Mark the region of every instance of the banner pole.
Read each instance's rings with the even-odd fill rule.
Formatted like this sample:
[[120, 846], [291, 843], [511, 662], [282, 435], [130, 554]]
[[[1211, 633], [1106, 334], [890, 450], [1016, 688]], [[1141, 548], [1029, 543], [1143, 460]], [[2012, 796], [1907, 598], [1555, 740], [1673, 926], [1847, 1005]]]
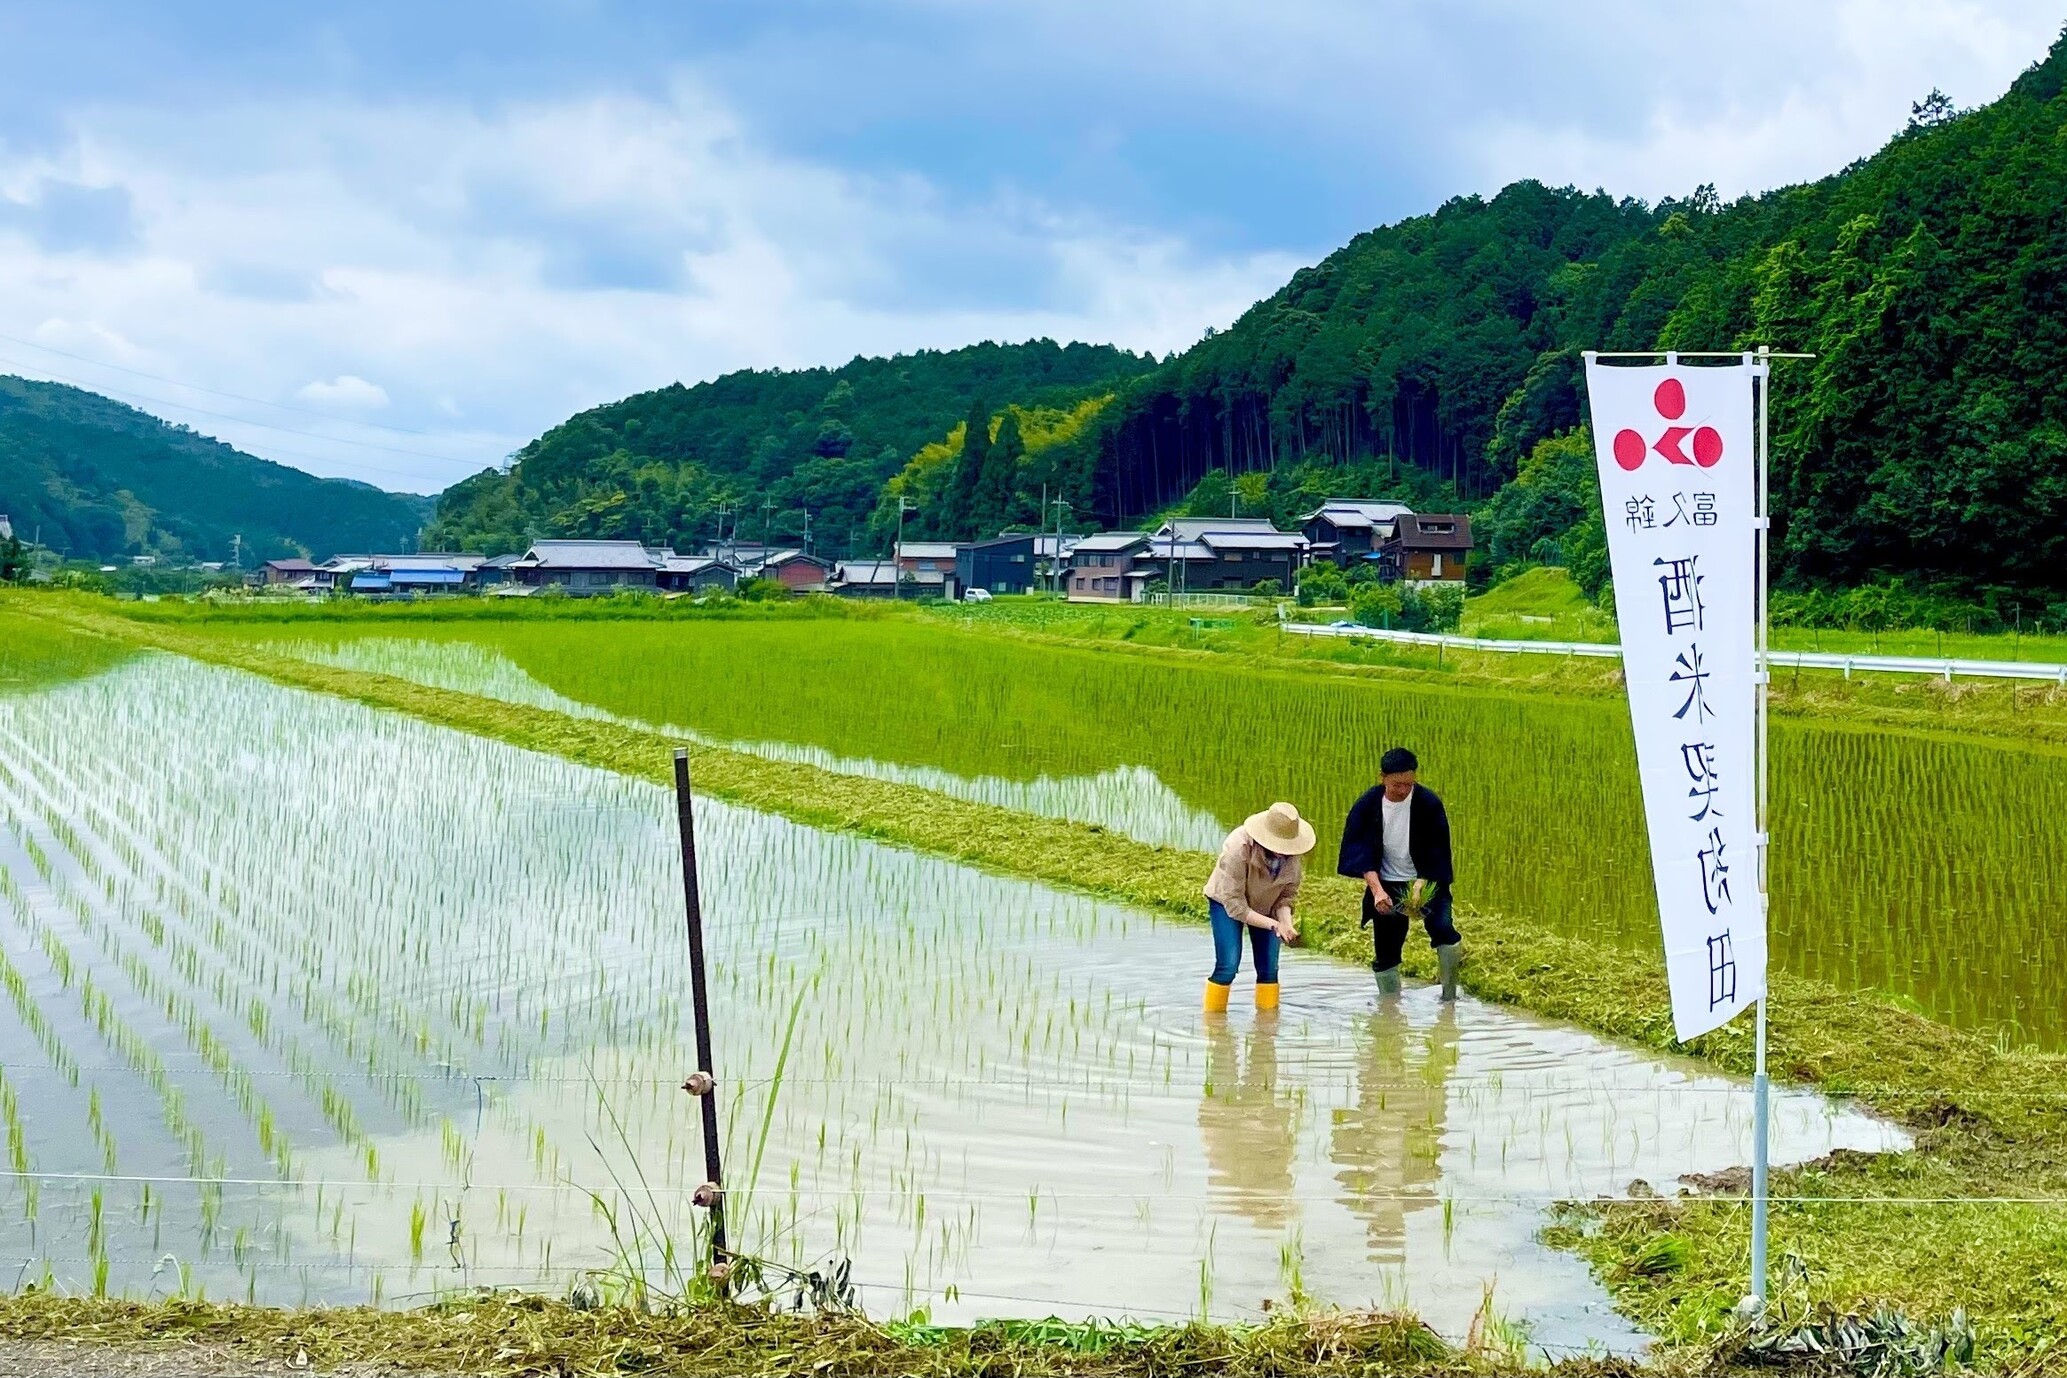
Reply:
[[[1769, 403], [1771, 367], [1767, 346], [1758, 348], [1758, 462], [1756, 496], [1755, 542], [1758, 577], [1758, 613], [1756, 693], [1757, 813], [1759, 929], [1769, 936], [1769, 857], [1770, 853], [1768, 787], [1770, 764], [1768, 733], [1769, 658], [1770, 514]], [[1769, 1104], [1767, 990], [1764, 975], [1757, 1004], [1754, 1094], [1754, 1136], [1750, 1299], [1754, 1315], [1766, 1305], [1768, 1286], [1769, 1165]]]

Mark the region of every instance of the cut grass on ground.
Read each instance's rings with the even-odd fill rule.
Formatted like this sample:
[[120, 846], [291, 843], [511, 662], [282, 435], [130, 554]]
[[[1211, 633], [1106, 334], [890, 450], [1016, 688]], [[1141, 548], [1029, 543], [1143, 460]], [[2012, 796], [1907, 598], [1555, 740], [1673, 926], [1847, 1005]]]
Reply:
[[[1847, 1154], [1773, 1176], [1773, 1241], [1803, 1297], [1851, 1308], [1886, 1299], [1919, 1317], [1943, 1317], [1962, 1307], [1975, 1319], [1987, 1358], [2029, 1360], [2037, 1337], [2067, 1334], [2067, 1058], [2003, 1049], [1871, 998], [1779, 975], [1773, 978], [1772, 1066], [1777, 1077], [1857, 1099], [1909, 1127], [1918, 1137], [1914, 1151], [1882, 1157]], [[1197, 918], [1209, 858], [928, 791], [710, 747], [692, 747], [693, 774], [702, 792], [818, 827], [845, 830], [925, 853], [1178, 916]], [[1567, 1221], [1559, 1239], [1588, 1257], [1626, 1309], [1670, 1342], [1703, 1353], [1742, 1291], [1748, 1256], [1748, 1211], [1739, 1192], [1716, 1197], [1593, 1204]], [[675, 744], [660, 734], [432, 689], [383, 676], [320, 667], [180, 627], [137, 622], [84, 604], [49, 602], [44, 608], [82, 630], [178, 652], [665, 785]], [[1593, 947], [1503, 915], [1470, 915], [1464, 981], [1471, 992], [1649, 1048], [1688, 1052], [1739, 1075], [1752, 1069], [1751, 1029], [1744, 1019], [1683, 1049], [1672, 1038], [1662, 967], [1651, 955]], [[1354, 885], [1331, 877], [1309, 886], [1302, 920], [1309, 946], [1351, 960], [1365, 960]], [[1430, 975], [1430, 954], [1410, 946], [1409, 974]], [[2067, 1345], [2030, 1372], [2067, 1372]]]
[[[371, 1367], [469, 1378], [630, 1373], [657, 1375], [721, 1374], [773, 1378], [964, 1378], [968, 1375], [1061, 1378], [1208, 1373], [1243, 1375], [1483, 1374], [1514, 1369], [1514, 1355], [1456, 1350], [1413, 1319], [1389, 1315], [1288, 1316], [1257, 1326], [1192, 1325], [1159, 1327], [1000, 1322], [964, 1328], [872, 1323], [859, 1318], [787, 1316], [744, 1307], [705, 1304], [670, 1314], [642, 1314], [625, 1306], [584, 1310], [540, 1299], [483, 1295], [406, 1312], [345, 1308], [285, 1310], [185, 1302], [133, 1303], [29, 1294], [0, 1299], [0, 1341], [68, 1345], [76, 1363], [87, 1346], [151, 1347], [247, 1358], [274, 1371]], [[1584, 1364], [1588, 1374], [1627, 1373], [1629, 1366]]]

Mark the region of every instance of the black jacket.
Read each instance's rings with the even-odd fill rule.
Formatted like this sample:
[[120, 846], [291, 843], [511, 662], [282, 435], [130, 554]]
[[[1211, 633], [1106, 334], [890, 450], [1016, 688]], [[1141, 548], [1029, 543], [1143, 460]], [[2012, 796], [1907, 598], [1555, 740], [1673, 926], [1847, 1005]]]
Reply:
[[[1438, 883], [1447, 889], [1454, 881], [1450, 827], [1442, 801], [1433, 791], [1417, 783], [1410, 799], [1409, 850], [1418, 876]], [[1383, 811], [1384, 790], [1382, 784], [1368, 789], [1351, 808], [1344, 826], [1338, 864], [1339, 874], [1361, 880], [1366, 873], [1380, 871], [1383, 848]]]

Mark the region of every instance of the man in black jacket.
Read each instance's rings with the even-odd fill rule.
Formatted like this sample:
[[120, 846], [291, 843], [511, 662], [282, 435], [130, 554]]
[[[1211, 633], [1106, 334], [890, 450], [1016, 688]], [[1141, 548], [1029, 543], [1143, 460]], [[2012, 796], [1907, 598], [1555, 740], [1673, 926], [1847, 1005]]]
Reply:
[[1423, 923], [1439, 960], [1443, 1000], [1455, 1000], [1462, 941], [1452, 922], [1451, 886], [1454, 880], [1450, 830], [1444, 806], [1436, 793], [1417, 783], [1418, 760], [1409, 749], [1395, 747], [1381, 757], [1381, 782], [1364, 793], [1353, 806], [1343, 828], [1338, 873], [1364, 882], [1363, 922], [1374, 931], [1374, 969], [1380, 995], [1396, 995], [1400, 989], [1400, 962], [1409, 924], [1405, 903], [1410, 887], [1418, 880], [1432, 887], [1420, 907]]

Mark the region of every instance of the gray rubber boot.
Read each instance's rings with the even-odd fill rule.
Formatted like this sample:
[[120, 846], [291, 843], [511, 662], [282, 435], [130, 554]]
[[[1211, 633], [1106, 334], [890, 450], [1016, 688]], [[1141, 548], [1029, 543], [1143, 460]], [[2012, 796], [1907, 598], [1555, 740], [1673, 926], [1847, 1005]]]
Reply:
[[1459, 966], [1461, 962], [1461, 942], [1436, 947], [1436, 951], [1439, 961], [1441, 988], [1441, 999], [1446, 1002], [1454, 1001], [1457, 995]]
[[1376, 981], [1378, 992], [1381, 997], [1398, 996], [1401, 992], [1402, 986], [1401, 973], [1398, 966], [1390, 969], [1375, 972]]

